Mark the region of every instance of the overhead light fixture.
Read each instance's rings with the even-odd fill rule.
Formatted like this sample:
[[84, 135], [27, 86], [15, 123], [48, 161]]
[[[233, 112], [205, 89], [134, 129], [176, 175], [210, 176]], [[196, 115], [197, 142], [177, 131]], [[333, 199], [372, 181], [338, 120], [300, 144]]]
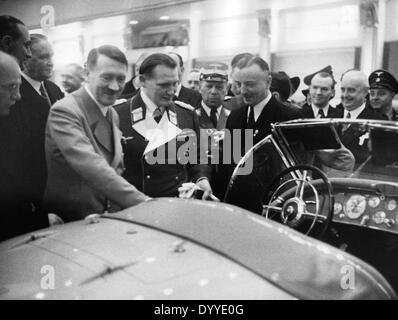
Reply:
[[140, 22], [136, 20], [133, 20], [129, 21], [130, 26], [131, 25], [135, 25], [139, 23]]
[[161, 15], [160, 20], [168, 20], [171, 18], [168, 16], [162, 16]]

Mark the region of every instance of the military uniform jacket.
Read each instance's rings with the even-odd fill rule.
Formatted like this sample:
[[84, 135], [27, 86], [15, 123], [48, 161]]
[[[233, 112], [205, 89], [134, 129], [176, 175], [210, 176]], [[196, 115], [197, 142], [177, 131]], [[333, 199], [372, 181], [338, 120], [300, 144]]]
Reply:
[[181, 101], [194, 107], [195, 108], [199, 107], [201, 102], [202, 98], [200, 93], [192, 89], [188, 88], [184, 86], [181, 86], [181, 89], [178, 96], [176, 100]]
[[[141, 121], [145, 121], [147, 108], [139, 93], [135, 97], [115, 107], [120, 119], [120, 126], [123, 136], [123, 145], [125, 165], [126, 169], [123, 176], [138, 189], [142, 191], [146, 194], [153, 197], [173, 197], [178, 195], [178, 188], [184, 183], [190, 181], [196, 182], [197, 179], [201, 177], [211, 178], [211, 167], [205, 164], [181, 164], [179, 161], [183, 155], [187, 156], [187, 152], [178, 153], [181, 146], [185, 143], [189, 136], [196, 135], [199, 141], [199, 121], [197, 116], [191, 106], [179, 106], [179, 102], [175, 103], [166, 111], [169, 119], [174, 119], [174, 125], [183, 130], [177, 138], [170, 141], [153, 152], [163, 162], [152, 163], [148, 163], [148, 154], [143, 155], [148, 143], [147, 139], [136, 131], [132, 126]], [[195, 146], [198, 150], [199, 142]], [[197, 153], [199, 158], [199, 149]]]
[[198, 107], [200, 108], [195, 109], [196, 114], [198, 115], [199, 119], [200, 128], [203, 129], [215, 129], [219, 131], [225, 129], [227, 119], [231, 111], [225, 108], [224, 106], [221, 108], [220, 115], [217, 122], [217, 127], [215, 128], [210, 118], [202, 106]]

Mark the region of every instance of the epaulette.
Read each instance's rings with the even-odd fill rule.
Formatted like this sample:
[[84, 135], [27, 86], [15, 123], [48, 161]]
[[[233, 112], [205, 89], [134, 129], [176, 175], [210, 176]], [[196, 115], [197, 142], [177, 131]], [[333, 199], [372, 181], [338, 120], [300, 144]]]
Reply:
[[185, 103], [181, 101], [175, 100], [174, 103], [181, 107], [191, 111], [194, 111], [195, 109], [192, 105]]

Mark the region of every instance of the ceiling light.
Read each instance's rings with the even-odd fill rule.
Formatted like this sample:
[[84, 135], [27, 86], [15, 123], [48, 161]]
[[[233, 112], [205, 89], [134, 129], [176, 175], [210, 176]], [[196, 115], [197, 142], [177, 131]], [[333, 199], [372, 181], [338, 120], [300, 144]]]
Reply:
[[130, 25], [135, 25], [139, 23], [137, 20], [132, 20], [130, 21], [129, 22]]
[[171, 18], [168, 16], [162, 16], [161, 15], [160, 20], [168, 20]]

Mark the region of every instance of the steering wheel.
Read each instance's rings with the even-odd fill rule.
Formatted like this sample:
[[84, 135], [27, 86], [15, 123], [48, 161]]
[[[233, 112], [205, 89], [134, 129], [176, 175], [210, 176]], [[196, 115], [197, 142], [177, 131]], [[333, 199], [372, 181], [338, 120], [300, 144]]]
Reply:
[[[280, 219], [282, 223], [293, 228], [298, 228], [306, 220], [313, 220], [305, 234], [308, 235], [313, 228], [316, 222], [324, 223], [318, 238], [321, 239], [327, 231], [333, 216], [334, 204], [333, 188], [331, 183], [326, 175], [321, 170], [314, 166], [310, 165], [296, 165], [282, 171], [271, 183], [271, 195], [268, 205], [263, 205], [262, 215], [268, 219], [274, 217], [276, 213], [280, 215]], [[315, 188], [308, 174], [309, 172], [318, 174], [326, 188], [325, 197], [321, 205], [317, 189], [323, 189], [319, 187]], [[280, 180], [295, 171], [297, 176], [287, 180], [280, 184]], [[304, 195], [308, 196], [308, 193], [312, 193], [314, 197], [315, 201], [305, 201]], [[327, 204], [327, 216], [320, 214], [326, 202]], [[309, 204], [315, 207], [314, 213], [308, 210]], [[277, 183], [280, 185], [275, 189]]]

